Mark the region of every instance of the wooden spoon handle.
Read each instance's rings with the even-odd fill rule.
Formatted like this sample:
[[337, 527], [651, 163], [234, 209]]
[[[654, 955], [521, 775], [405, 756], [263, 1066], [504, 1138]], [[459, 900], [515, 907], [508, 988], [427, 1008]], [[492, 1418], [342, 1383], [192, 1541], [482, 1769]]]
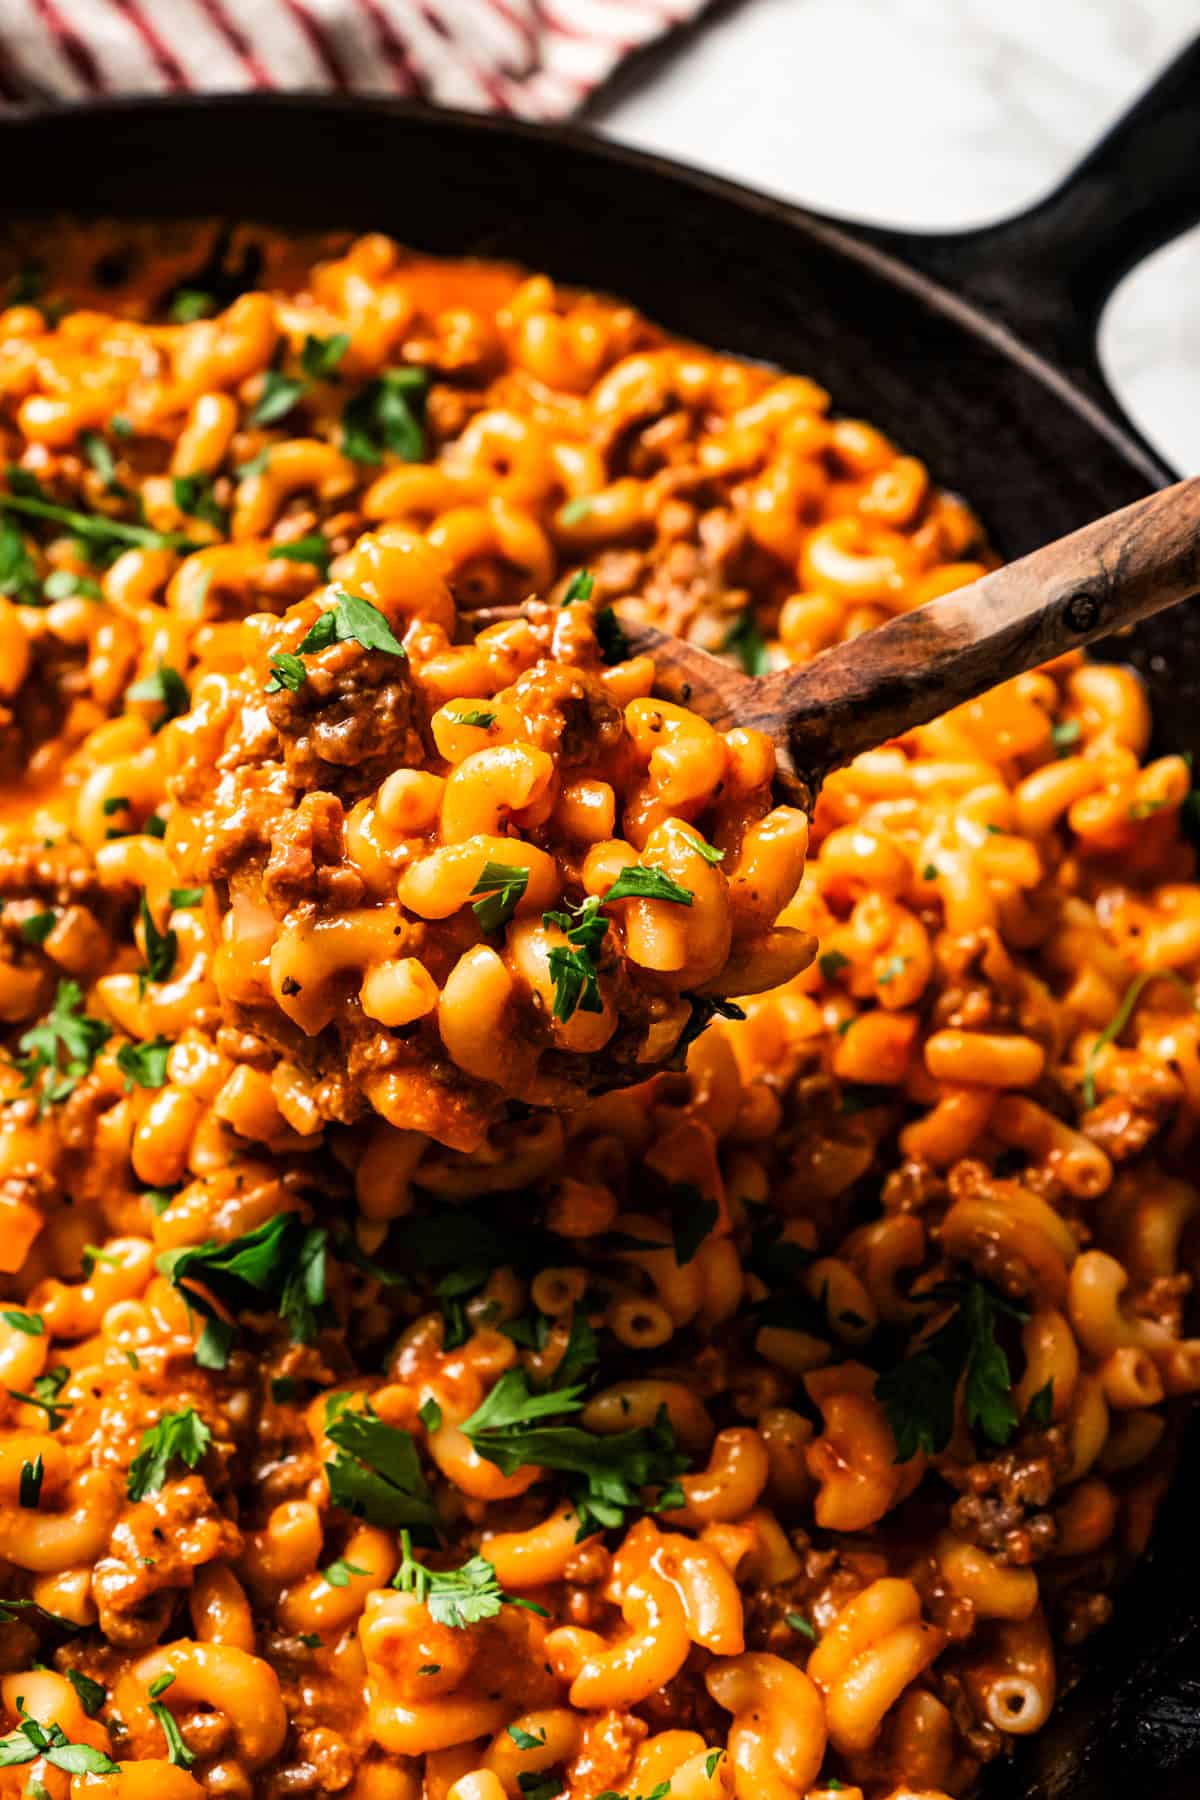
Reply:
[[786, 742], [798, 774], [817, 784], [826, 772], [866, 750], [1064, 652], [1080, 647], [1200, 592], [1200, 477], [1191, 478], [1154, 494], [818, 657], [812, 665], [765, 678], [742, 717]]

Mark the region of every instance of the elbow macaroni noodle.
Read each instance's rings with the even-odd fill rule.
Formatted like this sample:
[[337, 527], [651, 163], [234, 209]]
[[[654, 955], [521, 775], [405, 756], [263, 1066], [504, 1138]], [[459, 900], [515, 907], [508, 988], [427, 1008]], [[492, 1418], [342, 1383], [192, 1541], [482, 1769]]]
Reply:
[[[668, 340], [630, 308], [496, 266], [431, 263], [375, 236], [309, 249], [242, 232], [229, 242], [64, 230], [51, 289], [0, 312], [0, 393], [8, 473], [0, 505], [0, 1589], [1, 1795], [160, 1800], [334, 1792], [359, 1800], [892, 1800], [964, 1797], [980, 1768], [1039, 1727], [1147, 1532], [1173, 1462], [1172, 1414], [1200, 1382], [1189, 1311], [1200, 1205], [1200, 909], [1184, 759], [1149, 756], [1147, 703], [1130, 671], [1066, 657], [865, 755], [829, 778], [812, 818], [772, 803], [773, 748], [654, 698], [652, 662], [622, 654], [609, 603], [757, 668], [803, 661], [993, 566], [973, 515], [868, 423], [837, 418], [817, 385]], [[475, 632], [472, 611], [526, 600], [519, 617]]]

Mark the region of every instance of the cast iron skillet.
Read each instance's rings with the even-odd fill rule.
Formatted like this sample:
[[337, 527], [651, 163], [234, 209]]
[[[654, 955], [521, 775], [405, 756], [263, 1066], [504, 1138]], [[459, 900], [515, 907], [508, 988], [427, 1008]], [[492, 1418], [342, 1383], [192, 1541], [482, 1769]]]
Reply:
[[[1188, 49], [1064, 184], [1029, 213], [968, 235], [913, 236], [838, 223], [569, 129], [544, 129], [360, 98], [271, 96], [119, 102], [0, 121], [9, 215], [222, 215], [300, 228], [378, 228], [434, 253], [502, 256], [629, 299], [681, 335], [812, 374], [831, 389], [837, 409], [875, 421], [976, 504], [1001, 551], [1019, 555], [1165, 483], [1173, 474], [1120, 412], [1099, 370], [1094, 338], [1101, 308], [1120, 277], [1144, 255], [1200, 219], [1200, 44]], [[1086, 1676], [1046, 1731], [989, 1774], [983, 1791], [995, 1800], [1125, 1800], [1143, 1783], [1161, 1800], [1193, 1800], [1200, 1787], [1200, 1594], [1193, 1581], [1200, 1472], [1198, 1432], [1161, 1520], [1152, 1553], [1121, 1598], [1113, 1625], [1088, 1644]], [[1200, 604], [1152, 619], [1109, 652], [1133, 660], [1148, 678], [1162, 744], [1200, 752]]]

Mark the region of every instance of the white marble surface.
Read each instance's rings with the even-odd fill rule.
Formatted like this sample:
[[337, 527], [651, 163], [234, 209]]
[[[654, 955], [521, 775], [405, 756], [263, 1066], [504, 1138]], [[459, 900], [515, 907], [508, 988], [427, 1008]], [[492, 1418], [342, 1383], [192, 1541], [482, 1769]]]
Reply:
[[[685, 43], [644, 86], [609, 105], [596, 122], [617, 137], [682, 158], [822, 209], [899, 226], [946, 228], [976, 224], [1018, 210], [1049, 188], [1200, 26], [1198, 0], [743, 0]], [[1143, 431], [1181, 471], [1200, 471], [1200, 235], [1199, 230], [1161, 251], [1127, 278], [1108, 308], [1101, 335], [1102, 356], [1112, 384]]]

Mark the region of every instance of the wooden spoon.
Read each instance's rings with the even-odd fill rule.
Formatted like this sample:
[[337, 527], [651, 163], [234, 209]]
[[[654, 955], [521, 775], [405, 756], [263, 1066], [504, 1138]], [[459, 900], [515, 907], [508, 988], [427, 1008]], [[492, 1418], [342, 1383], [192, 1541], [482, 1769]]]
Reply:
[[[657, 664], [656, 692], [693, 710], [721, 729], [752, 726], [773, 738], [781, 761], [777, 785], [783, 798], [809, 811], [824, 776], [859, 754], [1063, 653], [1088, 644], [1200, 592], [1200, 477], [1194, 477], [1140, 500], [979, 579], [821, 654], [809, 664], [756, 677], [744, 674], [717, 657], [644, 624], [621, 620], [632, 653], [650, 653]], [[498, 610], [471, 616], [481, 623], [505, 616]]]

